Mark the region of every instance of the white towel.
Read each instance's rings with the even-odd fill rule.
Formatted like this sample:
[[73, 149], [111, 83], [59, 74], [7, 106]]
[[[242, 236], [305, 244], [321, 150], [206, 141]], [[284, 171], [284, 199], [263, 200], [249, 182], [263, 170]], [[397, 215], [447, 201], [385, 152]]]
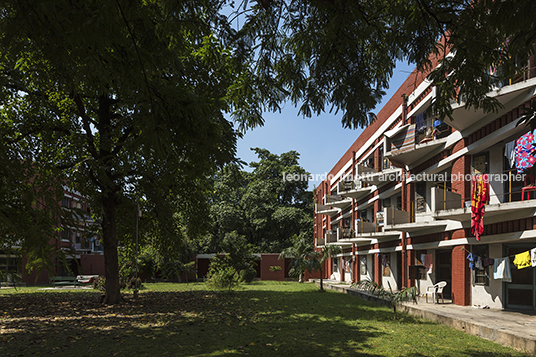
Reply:
[[508, 257], [503, 257], [505, 258], [495, 258], [494, 262], [493, 273], [493, 278], [496, 279], [501, 279], [506, 282], [511, 282], [511, 275], [509, 259]]
[[531, 253], [531, 261], [532, 267], [536, 267], [536, 248], [534, 248], [530, 251]]

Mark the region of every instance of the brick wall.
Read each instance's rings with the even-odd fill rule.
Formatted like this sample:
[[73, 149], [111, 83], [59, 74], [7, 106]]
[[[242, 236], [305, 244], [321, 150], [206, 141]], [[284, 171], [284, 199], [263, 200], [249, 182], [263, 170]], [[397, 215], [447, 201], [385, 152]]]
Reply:
[[[261, 254], [260, 269], [260, 280], [271, 280], [282, 281], [285, 277], [285, 273], [287, 268], [285, 264], [285, 260], [279, 260], [279, 254]], [[274, 272], [270, 271], [270, 266], [281, 266], [282, 270]]]
[[469, 245], [455, 246], [452, 251], [452, 299], [454, 304], [465, 306], [470, 305], [471, 300], [470, 289], [471, 288], [470, 284], [471, 280], [469, 267], [466, 258], [467, 254], [464, 249], [469, 250]]

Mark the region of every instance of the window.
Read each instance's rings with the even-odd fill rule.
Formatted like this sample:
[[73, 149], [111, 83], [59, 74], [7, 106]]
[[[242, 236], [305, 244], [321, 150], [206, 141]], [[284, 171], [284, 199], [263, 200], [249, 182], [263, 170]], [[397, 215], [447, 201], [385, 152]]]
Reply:
[[0, 269], [6, 273], [5, 279], [9, 285], [15, 282], [21, 278], [22, 270], [22, 258], [7, 254], [0, 254]]
[[390, 198], [387, 198], [382, 200], [382, 206], [383, 208], [387, 208], [391, 206], [391, 202]]
[[486, 152], [485, 153], [481, 153], [476, 155], [473, 155], [473, 174], [479, 175], [480, 174], [485, 174], [489, 173], [489, 169], [488, 165], [489, 159], [489, 154], [490, 153]]
[[61, 234], [61, 239], [65, 241], [70, 241], [71, 235], [71, 230], [68, 228], [63, 228]]
[[71, 199], [69, 197], [65, 197], [65, 195], [62, 200], [62, 207], [69, 208], [71, 207]]
[[76, 232], [74, 233], [75, 237], [75, 243], [79, 244], [80, 242], [81, 244], [81, 236], [80, 232]]
[[415, 212], [418, 213], [426, 213], [426, 182], [417, 182], [415, 186]]
[[419, 250], [415, 251], [415, 257], [416, 275], [415, 279], [420, 280], [425, 280], [427, 279], [425, 266], [424, 267], [425, 262], [425, 258], [427, 251], [425, 250]]
[[[476, 264], [479, 260], [475, 261], [475, 270], [472, 271], [473, 279], [473, 285], [478, 285], [489, 286], [489, 271], [491, 265], [484, 267], [482, 266], [484, 265]], [[476, 245], [472, 247], [472, 251], [473, 255], [479, 257], [483, 264], [482, 260], [489, 257], [489, 245]]]

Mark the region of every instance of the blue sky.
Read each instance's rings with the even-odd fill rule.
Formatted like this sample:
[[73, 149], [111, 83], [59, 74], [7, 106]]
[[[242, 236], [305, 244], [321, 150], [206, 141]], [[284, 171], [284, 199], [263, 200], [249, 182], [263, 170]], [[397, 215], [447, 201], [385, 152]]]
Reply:
[[[279, 154], [293, 150], [300, 153], [300, 165], [307, 171], [314, 175], [328, 173], [339, 159], [348, 149], [361, 133], [363, 129], [344, 129], [341, 123], [342, 113], [334, 114], [327, 113], [309, 118], [298, 117], [298, 109], [288, 103], [280, 113], [265, 113], [265, 125], [249, 131], [239, 140], [237, 156], [248, 164], [253, 161], [258, 161], [257, 155], [249, 148], [256, 147], [264, 148], [275, 154]], [[387, 101], [410, 74], [414, 67], [400, 62], [394, 71], [387, 94], [383, 98], [383, 103]], [[309, 182], [310, 190], [320, 182]], [[375, 114], [383, 107], [381, 102], [375, 110]], [[246, 166], [244, 170], [250, 170]]]

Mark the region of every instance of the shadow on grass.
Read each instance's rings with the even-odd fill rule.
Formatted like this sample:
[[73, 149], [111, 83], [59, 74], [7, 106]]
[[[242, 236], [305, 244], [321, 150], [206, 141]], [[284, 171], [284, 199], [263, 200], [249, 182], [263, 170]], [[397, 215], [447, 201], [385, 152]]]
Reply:
[[[143, 292], [137, 300], [127, 299], [124, 304], [116, 306], [101, 306], [95, 293], [78, 293], [17, 294], [0, 296], [0, 321], [2, 328], [0, 339], [0, 353], [5, 356], [48, 355], [157, 355], [200, 356], [230, 354], [247, 354], [255, 356], [314, 356], [321, 355], [378, 356], [393, 355], [424, 356], [430, 353], [412, 352], [402, 345], [400, 353], [387, 354], [381, 350], [383, 344], [392, 342], [396, 328], [414, 328], [420, 325], [434, 325], [406, 315], [395, 323], [389, 309], [347, 295], [330, 292], [320, 293], [314, 289], [300, 287], [297, 291], [274, 291], [259, 284], [231, 294], [203, 291]], [[462, 355], [472, 356], [470, 352]]]

